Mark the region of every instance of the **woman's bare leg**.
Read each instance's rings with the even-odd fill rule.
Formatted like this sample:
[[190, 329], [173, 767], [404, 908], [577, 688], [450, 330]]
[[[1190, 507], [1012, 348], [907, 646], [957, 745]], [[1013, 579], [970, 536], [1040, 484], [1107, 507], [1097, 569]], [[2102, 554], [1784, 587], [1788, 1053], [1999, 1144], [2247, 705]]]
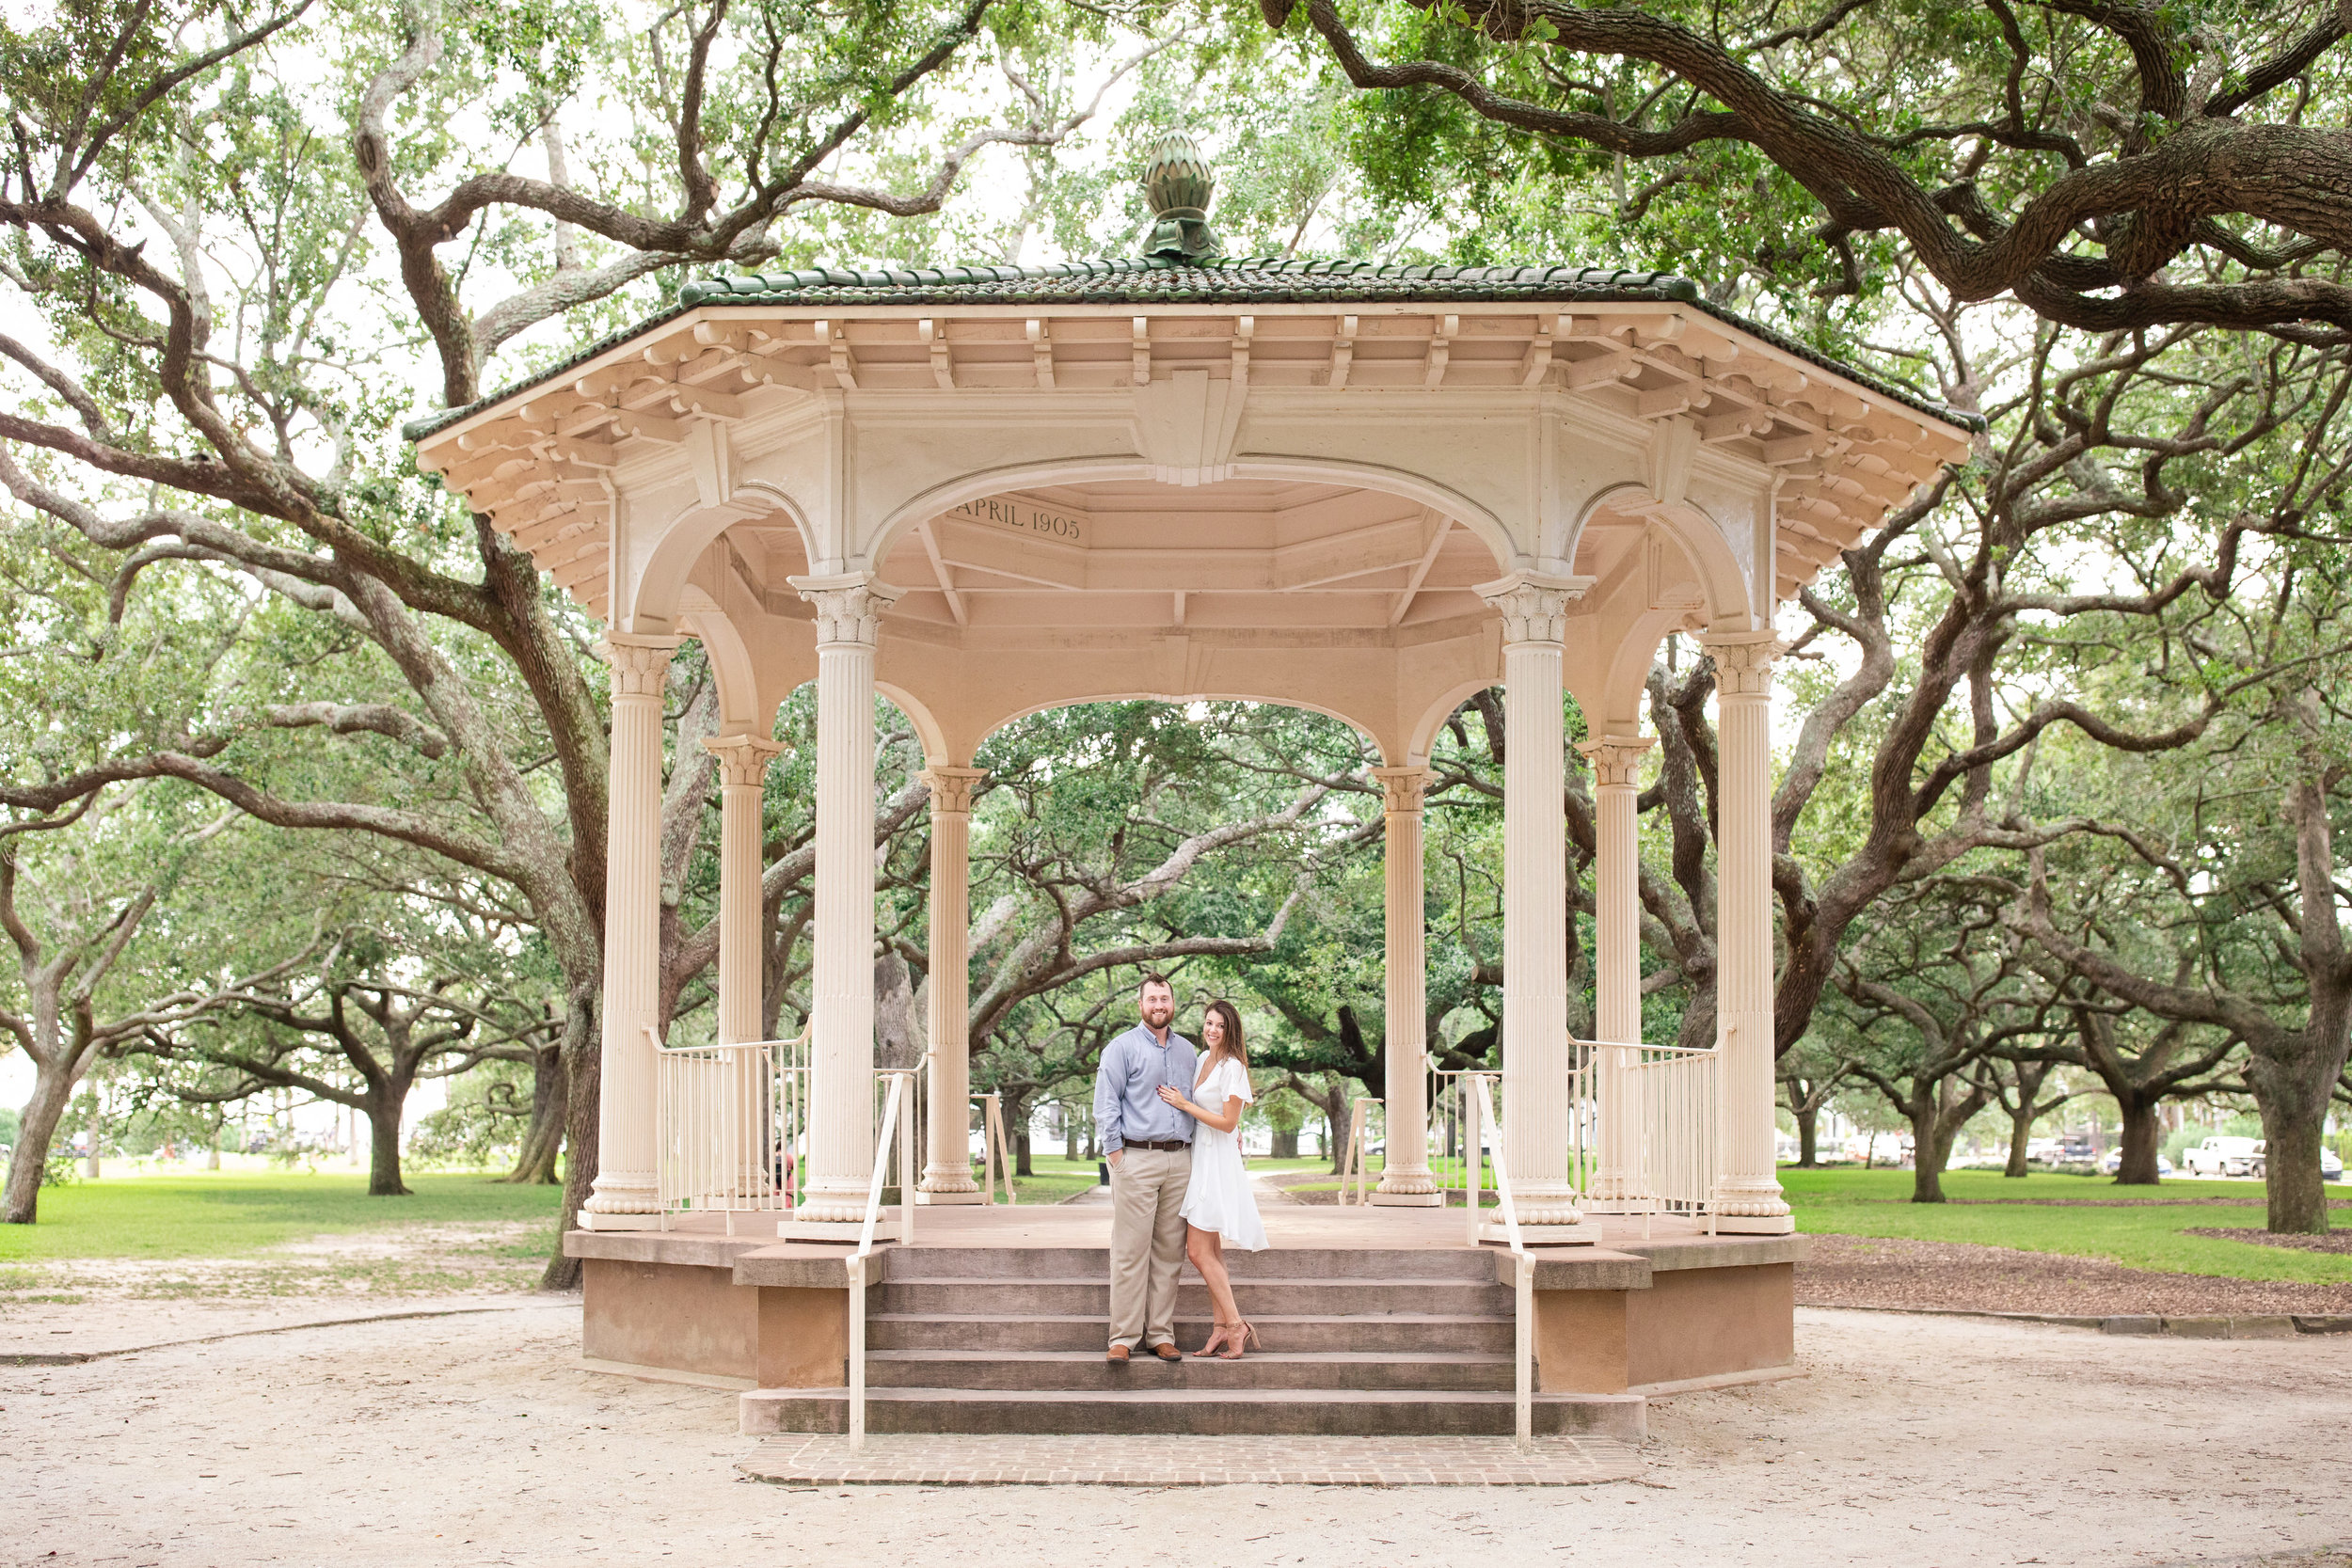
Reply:
[[1186, 1249], [1188, 1257], [1203, 1278], [1212, 1300], [1213, 1313], [1216, 1327], [1210, 1339], [1200, 1354], [1204, 1354], [1231, 1334], [1240, 1319], [1227, 1270], [1222, 1259], [1221, 1234], [1188, 1225]]

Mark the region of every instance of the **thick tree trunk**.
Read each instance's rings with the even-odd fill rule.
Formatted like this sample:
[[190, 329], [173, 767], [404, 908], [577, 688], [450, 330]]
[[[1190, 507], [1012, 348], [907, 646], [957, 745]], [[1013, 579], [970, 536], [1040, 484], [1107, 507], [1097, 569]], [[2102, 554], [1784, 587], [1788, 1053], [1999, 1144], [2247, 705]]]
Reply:
[[1941, 1177], [1948, 1157], [1953, 1132], [1944, 1131], [1942, 1110], [1936, 1096], [1922, 1096], [1906, 1108], [1913, 1132], [1915, 1150], [1914, 1203], [1944, 1203], [1947, 1199], [1941, 1185]]
[[373, 1196], [411, 1195], [402, 1180], [400, 1137], [407, 1085], [399, 1085], [372, 1099], [366, 1109], [371, 1130], [371, 1164], [368, 1195]]
[[4, 1195], [0, 1196], [0, 1222], [29, 1225], [36, 1222], [40, 1184], [63, 1114], [70, 1101], [72, 1084], [63, 1070], [54, 1072], [37, 1064], [34, 1093], [23, 1111]]
[[2157, 1185], [2160, 1181], [2158, 1164], [2160, 1132], [2157, 1117], [2159, 1101], [2154, 1097], [2117, 1097], [2122, 1117], [2122, 1151], [2115, 1183], [2132, 1185]]
[[1273, 1131], [1270, 1135], [1270, 1158], [1283, 1160], [1298, 1158], [1298, 1131], [1295, 1129]]
[[518, 1184], [555, 1184], [558, 1180], [559, 1161], [564, 1132], [566, 1087], [561, 1043], [542, 1048], [534, 1053], [532, 1104], [530, 1125], [514, 1169], [503, 1180]]
[[2009, 1113], [2011, 1124], [2009, 1152], [2004, 1173], [2005, 1178], [2021, 1179], [2029, 1175], [2029, 1160], [2028, 1151], [2034, 1117], [2031, 1109], [2032, 1096], [2027, 1094], [2023, 1106]]
[[1819, 1107], [1792, 1109], [1799, 1143], [1798, 1168], [1812, 1169], [1818, 1167], [1818, 1132]]
[[1947, 1201], [1940, 1181], [1959, 1132], [1983, 1106], [1988, 1097], [1980, 1087], [1953, 1100], [1947, 1098], [1946, 1080], [1938, 1080], [1914, 1098], [1906, 1108], [1912, 1124], [1915, 1148], [1915, 1203], [1941, 1203]]
[[565, 1145], [570, 1152], [564, 1166], [564, 1200], [556, 1248], [539, 1283], [543, 1291], [576, 1291], [581, 1287], [581, 1261], [564, 1255], [561, 1235], [573, 1227], [589, 1196], [599, 1158], [598, 1123], [600, 1101], [599, 997], [594, 988], [575, 988], [568, 996], [563, 1053], [566, 1088], [564, 1100]]
[[2320, 1167], [2325, 1098], [2317, 1110], [2298, 1115], [2287, 1107], [2261, 1106], [2265, 1143], [2265, 1171], [2267, 1203], [2267, 1228], [2273, 1233], [2321, 1234], [2328, 1229], [2327, 1198]]

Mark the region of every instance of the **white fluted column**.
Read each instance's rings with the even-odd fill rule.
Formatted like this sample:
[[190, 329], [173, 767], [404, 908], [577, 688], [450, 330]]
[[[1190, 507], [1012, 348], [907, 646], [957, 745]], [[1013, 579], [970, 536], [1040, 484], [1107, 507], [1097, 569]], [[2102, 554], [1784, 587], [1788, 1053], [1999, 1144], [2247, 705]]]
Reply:
[[[1638, 769], [1652, 742], [1640, 737], [1604, 736], [1579, 746], [1593, 768], [1596, 806], [1596, 1039], [1606, 1042], [1639, 1043], [1642, 1024], [1638, 880]], [[1591, 1212], [1634, 1212], [1649, 1208], [1651, 1196], [1640, 1158], [1642, 1124], [1638, 1075], [1630, 1072], [1626, 1052], [1602, 1050], [1596, 1061], [1595, 1090], [1598, 1104], [1597, 1158], [1583, 1207]]]
[[928, 1205], [976, 1204], [983, 1200], [970, 1171], [968, 1006], [969, 840], [971, 801], [985, 770], [960, 767], [933, 767], [922, 775], [930, 790], [931, 821], [928, 1017], [930, 1050], [928, 1092], [927, 1157], [916, 1201]]
[[1375, 768], [1384, 787], [1385, 932], [1385, 1045], [1386, 1152], [1381, 1180], [1370, 1201], [1389, 1207], [1434, 1207], [1443, 1203], [1428, 1164], [1427, 1069], [1425, 1056], [1425, 917], [1422, 811], [1428, 770], [1415, 766]]
[[603, 649], [610, 663], [612, 716], [610, 743], [597, 1171], [579, 1222], [590, 1229], [652, 1228], [658, 1222], [656, 1048], [646, 1030], [659, 1028], [660, 845], [664, 687], [670, 661], [682, 638], [615, 633], [609, 636]]
[[1506, 721], [1504, 854], [1504, 1007], [1502, 1032], [1504, 1152], [1520, 1224], [1547, 1233], [1530, 1240], [1570, 1241], [1581, 1220], [1570, 1165], [1570, 1051], [1567, 1029], [1563, 649], [1566, 607], [1588, 585], [1582, 580], [1523, 572], [1478, 590], [1503, 616], [1502, 648]]
[[779, 742], [762, 736], [741, 734], [705, 739], [701, 744], [720, 760], [722, 774], [722, 816], [720, 859], [720, 928], [716, 1039], [720, 1043], [748, 1043], [762, 1038], [764, 960], [760, 934], [762, 902], [764, 781], [770, 764], [785, 750]]
[[1770, 710], [1772, 661], [1781, 649], [1767, 630], [1701, 639], [1715, 662], [1718, 694], [1717, 878], [1718, 1147], [1713, 1208], [1717, 1230], [1746, 1234], [1787, 1234], [1794, 1227], [1775, 1175], [1774, 967], [1770, 806], [1772, 781]]
[[807, 1183], [787, 1233], [803, 1226], [850, 1223], [862, 1220], [874, 1154], [874, 663], [879, 617], [897, 594], [865, 574], [789, 578], [816, 610], [818, 694], [811, 1069]]

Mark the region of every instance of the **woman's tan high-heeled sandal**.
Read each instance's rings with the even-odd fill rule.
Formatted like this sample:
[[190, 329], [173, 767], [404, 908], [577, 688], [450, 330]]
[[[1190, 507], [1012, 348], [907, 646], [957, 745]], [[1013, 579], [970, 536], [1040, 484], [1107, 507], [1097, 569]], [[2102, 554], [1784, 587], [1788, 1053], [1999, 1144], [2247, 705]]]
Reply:
[[1218, 1344], [1228, 1338], [1231, 1325], [1219, 1322], [1214, 1323], [1212, 1334], [1202, 1347], [1192, 1354], [1197, 1358], [1207, 1357], [1216, 1354]]
[[1228, 1349], [1219, 1354], [1220, 1359], [1243, 1359], [1247, 1344], [1258, 1337], [1254, 1326], [1244, 1321], [1235, 1325], [1237, 1331], [1228, 1336]]

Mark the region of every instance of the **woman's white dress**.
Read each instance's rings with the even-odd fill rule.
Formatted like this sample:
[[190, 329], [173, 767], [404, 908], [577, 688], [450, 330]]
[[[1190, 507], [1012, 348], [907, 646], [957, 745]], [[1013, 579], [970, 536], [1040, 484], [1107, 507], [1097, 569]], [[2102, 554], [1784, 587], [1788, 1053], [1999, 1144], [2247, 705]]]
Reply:
[[[1195, 1130], [1190, 1176], [1181, 1216], [1193, 1227], [1221, 1234], [1224, 1245], [1247, 1251], [1265, 1250], [1269, 1245], [1247, 1175], [1236, 1124], [1234, 1132], [1221, 1132], [1201, 1123]], [[1221, 1114], [1229, 1098], [1238, 1097], [1247, 1104], [1254, 1099], [1245, 1065], [1228, 1056], [1190, 1094], [1194, 1103]]]

